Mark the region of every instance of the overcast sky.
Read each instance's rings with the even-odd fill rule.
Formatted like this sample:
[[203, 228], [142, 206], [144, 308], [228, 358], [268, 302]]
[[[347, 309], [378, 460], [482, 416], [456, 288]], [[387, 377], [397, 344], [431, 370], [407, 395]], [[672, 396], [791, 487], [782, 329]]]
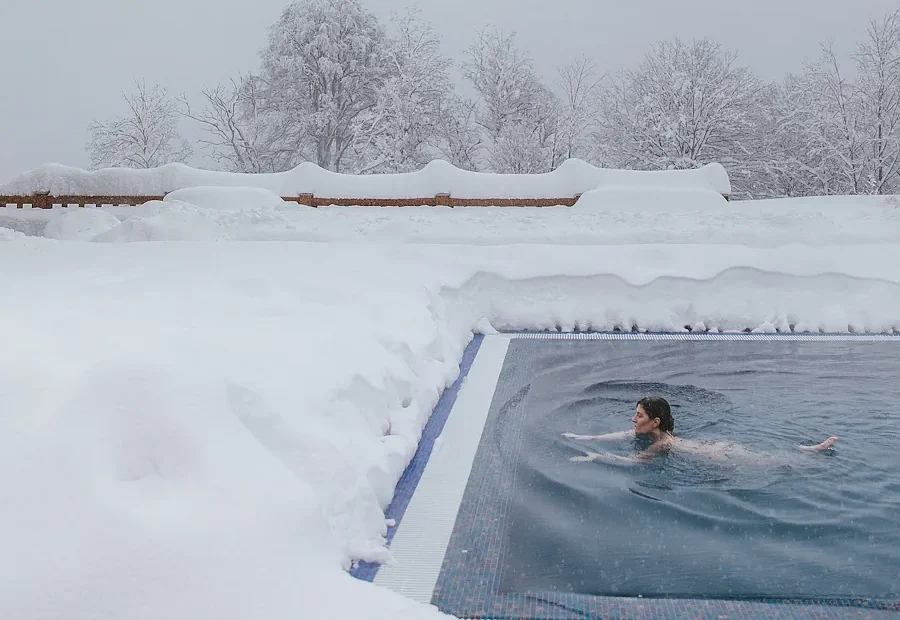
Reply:
[[[106, 119], [123, 113], [122, 91], [130, 89], [134, 77], [160, 83], [173, 92], [195, 96], [202, 87], [224, 81], [239, 72], [256, 68], [267, 31], [289, 0], [148, 0], [0, 0], [3, 50], [0, 60], [0, 184], [41, 163], [55, 162], [87, 168], [89, 162], [84, 149], [87, 125], [93, 118]], [[660, 38], [713, 38], [739, 51], [741, 60], [766, 80], [798, 69], [803, 59], [817, 56], [819, 41], [832, 40], [839, 52], [848, 53], [864, 35], [869, 17], [880, 18], [898, 5], [895, 0], [538, 0], [418, 0], [424, 17], [433, 22], [442, 36], [445, 53], [458, 60], [477, 29], [489, 24], [517, 33], [543, 75], [552, 77], [559, 65], [582, 54], [592, 57], [604, 72], [636, 66], [652, 42]], [[362, 0], [381, 20], [410, 4], [410, 0]]]

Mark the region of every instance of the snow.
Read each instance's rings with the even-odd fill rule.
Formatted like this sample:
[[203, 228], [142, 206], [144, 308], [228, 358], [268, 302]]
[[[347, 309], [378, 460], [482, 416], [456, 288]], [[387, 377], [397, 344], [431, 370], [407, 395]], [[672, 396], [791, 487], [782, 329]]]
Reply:
[[19, 231], [3, 227], [0, 227], [0, 241], [6, 241], [16, 239], [20, 239], [25, 238], [26, 235]]
[[640, 212], [655, 211], [669, 212], [682, 210], [715, 212], [714, 209], [726, 209], [729, 205], [722, 194], [708, 188], [656, 187], [646, 187], [638, 185], [613, 185], [599, 187], [584, 193], [573, 207], [584, 210], [619, 212], [636, 211]]
[[600, 169], [578, 159], [569, 159], [550, 173], [527, 175], [480, 173], [460, 169], [443, 160], [432, 161], [419, 171], [399, 174], [348, 175], [331, 172], [308, 162], [286, 172], [266, 174], [247, 174], [202, 170], [175, 163], [148, 170], [106, 169], [90, 171], [53, 164], [45, 165], [25, 173], [0, 188], [0, 195], [28, 195], [48, 191], [53, 195], [127, 195], [162, 196], [171, 191], [197, 186], [237, 186], [265, 188], [283, 197], [309, 193], [326, 198], [428, 198], [444, 192], [462, 198], [567, 198], [604, 186], [638, 186], [648, 188], [710, 189], [724, 195], [730, 194], [731, 188], [727, 172], [720, 164], [709, 164], [701, 168], [688, 170], [644, 171]]
[[[719, 197], [690, 191], [670, 191], [668, 200], [650, 190], [629, 193], [628, 202], [614, 191], [602, 193], [605, 200], [593, 201], [594, 191], [584, 195], [579, 206], [523, 209], [480, 207], [465, 208], [425, 207], [393, 208], [351, 207], [304, 208], [290, 204], [286, 207], [255, 207], [238, 210], [208, 209], [181, 202], [151, 202], [135, 207], [103, 207], [101, 211], [115, 216], [123, 223], [97, 235], [95, 241], [216, 240], [350, 241], [392, 243], [483, 245], [534, 244], [596, 245], [641, 243], [738, 245], [752, 247], [775, 247], [797, 243], [814, 246], [880, 243], [892, 243], [900, 237], [900, 210], [886, 197], [839, 197], [732, 202], [723, 206]], [[0, 226], [40, 237], [47, 221], [66, 210], [0, 209]], [[68, 209], [88, 216], [97, 209]]]
[[278, 194], [264, 188], [252, 187], [194, 186], [173, 191], [167, 194], [163, 201], [169, 203], [176, 203], [180, 202], [192, 204], [203, 208], [233, 210], [239, 210], [253, 207], [274, 206], [282, 206], [286, 204]]
[[[648, 188], [620, 209], [624, 193], [611, 189], [595, 208], [503, 209], [286, 208], [255, 204], [237, 210], [228, 197], [199, 205], [177, 199], [132, 208], [72, 209], [38, 213], [5, 209], [0, 216], [0, 260], [6, 266], [0, 316], [8, 327], [0, 353], [0, 491], [9, 510], [0, 512], [0, 617], [22, 619], [279, 618], [360, 617], [398, 620], [438, 617], [439, 613], [345, 574], [353, 559], [386, 560], [384, 509], [442, 390], [455, 380], [462, 351], [475, 331], [506, 329], [651, 329], [886, 331], [900, 330], [900, 211], [882, 199], [854, 198], [729, 204], [697, 203], [694, 190], [671, 191], [671, 212], [660, 209], [660, 188]], [[22, 235], [42, 217], [45, 234], [82, 242]], [[109, 228], [83, 241], [103, 217]]]
[[119, 225], [119, 221], [114, 215], [99, 209], [84, 209], [76, 211], [61, 210], [54, 213], [43, 230], [43, 236], [51, 239], [64, 240], [88, 240]]

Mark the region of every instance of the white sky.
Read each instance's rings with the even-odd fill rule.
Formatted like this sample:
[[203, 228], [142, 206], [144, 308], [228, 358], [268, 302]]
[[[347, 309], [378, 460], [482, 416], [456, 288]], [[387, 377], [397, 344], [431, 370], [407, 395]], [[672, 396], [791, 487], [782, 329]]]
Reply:
[[[195, 96], [202, 87], [224, 81], [239, 72], [257, 68], [258, 52], [266, 42], [267, 27], [275, 21], [288, 0], [256, 0], [252, 3], [229, 0], [79, 0], [0, 0], [0, 22], [3, 32], [3, 52], [0, 56], [0, 81], [5, 91], [0, 98], [0, 183], [42, 163], [54, 162], [86, 168], [89, 162], [84, 149], [87, 124], [94, 118], [106, 119], [123, 113], [122, 91], [131, 89], [134, 77], [163, 84], [172, 92]], [[848, 52], [863, 37], [869, 17], [879, 18], [898, 6], [896, 0], [677, 0], [418, 0], [424, 17], [433, 22], [443, 38], [445, 53], [458, 60], [477, 29], [489, 24], [516, 31], [542, 73], [551, 79], [559, 65], [582, 54], [592, 57], [604, 72], [635, 66], [654, 40], [677, 37], [687, 40], [708, 36], [740, 51], [741, 60], [764, 78], [773, 79], [799, 68], [802, 59], [817, 56], [819, 42], [833, 40], [839, 52]], [[410, 0], [362, 0], [382, 19], [410, 4]]]

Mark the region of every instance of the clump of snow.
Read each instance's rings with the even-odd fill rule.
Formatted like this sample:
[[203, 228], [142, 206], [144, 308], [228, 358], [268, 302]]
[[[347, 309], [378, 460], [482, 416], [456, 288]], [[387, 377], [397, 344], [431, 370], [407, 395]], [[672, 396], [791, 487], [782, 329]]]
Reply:
[[195, 206], [191, 204], [175, 201], [152, 201], [144, 204], [146, 210], [130, 217], [113, 227], [93, 237], [93, 241], [106, 243], [115, 242], [184, 241], [217, 241], [223, 239], [223, 232], [215, 220], [207, 216], [207, 210]]
[[41, 236], [45, 227], [47, 222], [52, 216], [50, 211], [38, 209], [24, 209], [0, 208], [0, 228], [5, 228], [19, 232], [32, 237]]
[[282, 206], [286, 204], [279, 195], [267, 189], [258, 187], [250, 187], [196, 186], [173, 191], [166, 195], [163, 201], [169, 203], [187, 203], [208, 209], [237, 210], [256, 207]]
[[[170, 198], [166, 201], [150, 201], [130, 211], [131, 215], [109, 230], [95, 236], [92, 240], [100, 242], [197, 241], [218, 241], [260, 239], [268, 239], [266, 231], [281, 229], [282, 234], [270, 238], [286, 237], [293, 228], [287, 223], [292, 216], [290, 211], [271, 206], [256, 208], [224, 209], [202, 207]], [[301, 225], [303, 217], [295, 225]]]
[[22, 174], [0, 189], [0, 194], [20, 195], [48, 191], [53, 195], [138, 195], [163, 196], [176, 190], [196, 186], [236, 186], [265, 188], [280, 196], [295, 196], [306, 193], [328, 198], [429, 198], [443, 193], [462, 198], [568, 198], [604, 186], [626, 186], [696, 188], [710, 189], [724, 195], [731, 194], [729, 175], [720, 164], [710, 164], [698, 169], [653, 171], [615, 170], [597, 168], [581, 160], [566, 160], [554, 171], [542, 174], [506, 174], [480, 173], [460, 169], [443, 160], [432, 161], [419, 171], [395, 174], [351, 175], [335, 173], [306, 162], [289, 171], [265, 174], [249, 174], [202, 170], [175, 163], [148, 170], [110, 169], [90, 171], [53, 164], [48, 164]]
[[91, 240], [97, 235], [116, 227], [120, 224], [119, 220], [111, 214], [101, 209], [93, 208], [81, 208], [72, 210], [68, 209], [60, 210], [54, 213], [47, 223], [43, 231], [43, 237], [60, 240]]
[[26, 238], [26, 235], [18, 231], [3, 227], [0, 227], [0, 241], [5, 241], [21, 239]]
[[610, 185], [601, 187], [584, 193], [573, 207], [582, 210], [605, 211], [624, 211], [649, 212], [662, 210], [670, 212], [717, 210], [729, 208], [729, 204], [722, 194], [707, 188], [660, 187], [652, 186], [618, 186]]

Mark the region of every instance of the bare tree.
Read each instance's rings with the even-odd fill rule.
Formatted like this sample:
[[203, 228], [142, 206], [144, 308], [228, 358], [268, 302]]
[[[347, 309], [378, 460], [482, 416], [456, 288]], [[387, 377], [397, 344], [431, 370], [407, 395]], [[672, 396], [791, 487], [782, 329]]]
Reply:
[[581, 58], [566, 65], [559, 69], [559, 77], [557, 85], [562, 94], [561, 137], [565, 158], [574, 158], [591, 159], [592, 145], [589, 137], [597, 131], [595, 126], [598, 113], [601, 79], [598, 75], [595, 63], [587, 58]]
[[289, 145], [280, 144], [278, 137], [271, 130], [273, 124], [265, 105], [266, 87], [258, 77], [251, 74], [232, 81], [227, 85], [221, 85], [201, 91], [206, 103], [205, 108], [195, 111], [185, 96], [180, 97], [184, 115], [200, 124], [203, 128], [207, 137], [201, 138], [199, 142], [219, 168], [234, 172], [256, 173], [284, 171], [293, 163], [294, 149]]
[[112, 167], [151, 168], [174, 162], [185, 162], [192, 154], [192, 148], [180, 134], [178, 128], [180, 117], [176, 102], [170, 98], [163, 87], [156, 85], [148, 89], [145, 83], [135, 81], [136, 92], [129, 95], [123, 93], [129, 112], [126, 116], [106, 122], [94, 121], [87, 126], [91, 136], [87, 146], [93, 168]]

